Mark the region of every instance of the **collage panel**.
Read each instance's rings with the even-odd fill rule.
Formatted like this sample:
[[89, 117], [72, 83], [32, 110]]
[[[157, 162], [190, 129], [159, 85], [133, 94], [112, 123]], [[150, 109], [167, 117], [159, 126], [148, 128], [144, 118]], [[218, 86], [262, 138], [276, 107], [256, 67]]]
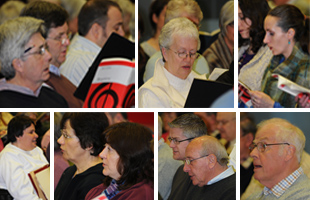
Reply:
[[17, 1], [7, 0], [1, 0], [0, 5], [0, 61], [1, 65], [0, 78], [0, 107], [7, 108], [135, 108], [135, 1], [125, 0], [54, 0], [44, 1], [22, 0]]
[[221, 1], [186, 0], [182, 1], [178, 0], [149, 0], [139, 2], [138, 7], [139, 22], [138, 23], [139, 32], [138, 61], [139, 68], [138, 75], [138, 108], [207, 108], [211, 107], [220, 108], [234, 108], [233, 90], [234, 78], [234, 64], [233, 60], [234, 38], [234, 1], [221, 0]]
[[218, 199], [236, 199], [236, 112], [182, 112], [163, 112], [158, 114], [158, 195], [159, 199], [179, 200]]
[[310, 48], [310, 2], [306, 0], [286, 1], [288, 0], [271, 0], [267, 1], [255, 0], [238, 0], [238, 89], [238, 108], [310, 108], [309, 95], [310, 93], [309, 86]]
[[73, 199], [135, 199], [139, 200], [150, 199], [154, 199], [154, 112], [74, 112], [72, 113], [55, 113], [54, 123], [55, 131], [54, 141], [55, 143], [54, 164], [54, 200]]
[[306, 112], [249, 112], [245, 113], [240, 113], [240, 199], [310, 199], [310, 178], [309, 162], [310, 142], [306, 139], [310, 137], [308, 124], [304, 123], [310, 118], [310, 113]]
[[50, 175], [50, 112], [1, 112], [0, 115], [0, 137], [1, 135], [0, 144], [0, 199], [6, 200], [19, 199], [31, 200], [50, 199], [50, 186], [51, 182]]

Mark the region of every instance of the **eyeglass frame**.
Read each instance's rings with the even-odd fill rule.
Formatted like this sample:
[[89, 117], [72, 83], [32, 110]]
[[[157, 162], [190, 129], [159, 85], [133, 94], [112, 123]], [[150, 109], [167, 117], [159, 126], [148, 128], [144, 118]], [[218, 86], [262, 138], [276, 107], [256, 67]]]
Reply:
[[[182, 53], [177, 51], [174, 51], [174, 50], [170, 48], [166, 48], [167, 50], [171, 50], [173, 52], [178, 55], [179, 58], [184, 59], [185, 59], [189, 56], [190, 59], [193, 59], [195, 60], [200, 56], [198, 52], [197, 51], [193, 54], [189, 53], [191, 52], [187, 53], [183, 52]], [[182, 54], [186, 56], [183, 58], [179, 55]], [[194, 55], [197, 55], [193, 58], [191, 57]]]
[[169, 142], [171, 143], [172, 142], [177, 145], [181, 143], [182, 142], [194, 139], [196, 137], [188, 138], [183, 140], [179, 140], [179, 141], [175, 138], [168, 137]]
[[78, 137], [74, 135], [75, 136], [70, 136], [66, 133], [66, 129], [61, 129], [60, 131], [62, 136], [66, 139], [75, 138], [79, 139], [78, 138]]
[[192, 164], [190, 163], [201, 158], [206, 157], [212, 154], [208, 154], [203, 156], [202, 156], [198, 158], [192, 159], [191, 160], [188, 158], [187, 158], [183, 161], [188, 165]]
[[[29, 52], [30, 50], [36, 47], [36, 45], [33, 45], [25, 50], [23, 53], [22, 57], [25, 57], [26, 56], [38, 54], [42, 56], [44, 55], [47, 50], [48, 52], [48, 47], [47, 43], [45, 43], [40, 47], [38, 48], [40, 49], [34, 52]], [[27, 53], [29, 54], [26, 54]]]
[[[257, 147], [258, 151], [262, 153], [263, 152], [265, 152], [267, 146], [280, 145], [290, 145], [290, 144], [286, 142], [284, 143], [278, 143], [266, 144], [262, 142], [258, 142], [257, 144], [253, 143], [251, 144], [249, 148], [250, 152], [251, 152]], [[258, 146], [260, 144], [262, 144], [262, 147], [264, 149], [260, 149], [262, 148]]]
[[57, 41], [61, 43], [61, 45], [64, 45], [68, 40], [69, 42], [69, 36], [67, 34], [63, 34], [66, 36], [63, 38], [62, 37], [58, 39], [56, 38], [52, 38], [48, 37], [45, 39], [49, 39]]

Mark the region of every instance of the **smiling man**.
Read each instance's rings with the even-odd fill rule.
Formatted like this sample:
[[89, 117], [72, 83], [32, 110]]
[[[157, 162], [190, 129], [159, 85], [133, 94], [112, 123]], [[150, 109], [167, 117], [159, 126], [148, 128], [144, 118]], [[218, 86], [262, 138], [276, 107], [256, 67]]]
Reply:
[[310, 199], [310, 180], [304, 173], [300, 165], [301, 156], [305, 145], [305, 137], [302, 131], [297, 127], [285, 120], [276, 118], [275, 118], [261, 122], [258, 126], [258, 130], [252, 145], [250, 146], [251, 154], [250, 154], [254, 161], [254, 178], [256, 179], [265, 186], [263, 191], [252, 195], [247, 199]]
[[184, 168], [183, 167], [184, 172], [188, 173], [193, 185], [197, 185], [199, 189], [189, 191], [184, 198], [187, 199], [206, 199], [210, 198], [214, 200], [219, 200], [230, 199], [228, 200], [236, 199], [236, 176], [234, 171], [232, 167], [227, 167], [228, 161], [228, 155], [223, 145], [215, 138], [211, 136], [202, 136], [195, 139], [187, 146], [186, 151], [186, 156]]
[[[186, 156], [185, 155], [185, 151], [187, 146], [191, 140], [197, 137], [207, 134], [207, 128], [203, 121], [199, 117], [194, 114], [183, 114], [170, 123], [169, 122], [170, 129], [169, 136], [170, 146], [173, 151], [173, 159], [178, 160], [185, 160]], [[184, 165], [181, 165], [176, 172], [174, 176], [171, 188], [171, 192], [169, 198], [170, 199], [183, 199], [189, 189], [192, 185], [189, 177], [183, 170]]]
[[114, 32], [124, 37], [122, 12], [118, 4], [115, 2], [108, 0], [104, 1], [100, 0], [93, 0], [87, 2], [82, 8], [78, 16], [78, 34], [75, 35], [69, 48], [66, 61], [62, 64], [60, 69], [61, 73], [65, 76], [76, 86], [78, 86], [84, 77], [92, 63], [112, 33]]
[[26, 6], [21, 14], [23, 16], [28, 16], [43, 20], [44, 20], [43, 27], [44, 25], [45, 32], [43, 36], [46, 40], [48, 47], [48, 49], [52, 57], [50, 64], [50, 77], [46, 83], [57, 92], [65, 98], [69, 105], [69, 107], [78, 108], [82, 107], [82, 101], [73, 96], [76, 88], [67, 78], [60, 74], [59, 66], [64, 62], [66, 58], [67, 48], [70, 44], [67, 33], [68, 31], [68, 27], [67, 23], [68, 15], [66, 11], [60, 6], [53, 3], [42, 1], [35, 1], [30, 3]]

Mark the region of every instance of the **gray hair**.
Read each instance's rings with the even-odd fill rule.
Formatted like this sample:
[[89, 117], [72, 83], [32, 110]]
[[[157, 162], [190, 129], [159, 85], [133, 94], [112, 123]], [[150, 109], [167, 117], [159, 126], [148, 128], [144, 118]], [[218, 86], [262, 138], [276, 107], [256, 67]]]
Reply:
[[20, 1], [7, 1], [7, 2], [3, 4], [0, 8], [0, 24], [1, 24], [8, 20], [16, 18], [19, 16], [22, 10], [25, 6], [25, 3], [24, 3]]
[[0, 68], [3, 75], [7, 80], [12, 79], [15, 75], [15, 71], [13, 67], [12, 63], [15, 58], [19, 58], [23, 55], [25, 46], [29, 41], [33, 34], [38, 33], [43, 33], [42, 25], [44, 21], [30, 17], [20, 17], [10, 20], [9, 20], [0, 26]]
[[178, 117], [170, 123], [168, 125], [172, 128], [179, 128], [183, 130], [183, 135], [188, 138], [198, 137], [207, 134], [207, 128], [203, 120], [196, 115], [191, 113], [187, 113], [189, 114], [184, 114]]
[[257, 126], [258, 128], [257, 132], [258, 131], [265, 126], [269, 124], [272, 124], [278, 128], [275, 134], [278, 142], [286, 142], [290, 144], [290, 145], [294, 145], [296, 149], [296, 156], [298, 160], [298, 162], [300, 162], [303, 150], [305, 146], [305, 143], [306, 139], [303, 132], [297, 127], [292, 124], [288, 121], [284, 119], [278, 118], [274, 118], [260, 122]]
[[226, 150], [224, 146], [215, 138], [211, 136], [202, 136], [197, 139], [201, 139], [202, 143], [202, 148], [200, 152], [201, 157], [202, 156], [212, 154], [216, 155], [217, 161], [221, 166], [227, 166], [229, 158]]
[[183, 18], [177, 18], [173, 19], [163, 26], [159, 38], [159, 45], [162, 49], [162, 47], [166, 48], [170, 48], [170, 47], [174, 41], [173, 40], [175, 35], [186, 37], [194, 38], [198, 42], [197, 49], [198, 51], [200, 48], [200, 44], [199, 33], [196, 27], [191, 21], [186, 18], [182, 17]]
[[176, 18], [181, 17], [182, 13], [186, 12], [189, 16], [194, 17], [198, 19], [200, 23], [203, 18], [203, 14], [199, 5], [195, 0], [170, 0], [167, 6], [165, 18], [165, 23], [166, 23], [172, 19]]
[[158, 137], [161, 137], [162, 135], [162, 128], [163, 124], [162, 120], [160, 116], [158, 116]]
[[234, 1], [229, 1], [225, 3], [221, 9], [220, 14], [219, 21], [221, 32], [223, 36], [226, 36], [227, 30], [227, 25], [234, 21]]

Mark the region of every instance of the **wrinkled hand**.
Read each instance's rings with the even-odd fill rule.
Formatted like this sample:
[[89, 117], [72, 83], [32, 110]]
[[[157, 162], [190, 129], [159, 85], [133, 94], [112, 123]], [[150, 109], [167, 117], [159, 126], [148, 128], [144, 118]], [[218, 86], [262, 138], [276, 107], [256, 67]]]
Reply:
[[252, 100], [253, 107], [258, 108], [273, 108], [275, 101], [272, 99], [266, 94], [260, 91], [249, 91], [251, 98], [251, 102]]
[[310, 107], [310, 103], [309, 98], [310, 98], [309, 94], [305, 94], [301, 93], [295, 97], [295, 101], [299, 103], [299, 106], [304, 108], [308, 108]]

